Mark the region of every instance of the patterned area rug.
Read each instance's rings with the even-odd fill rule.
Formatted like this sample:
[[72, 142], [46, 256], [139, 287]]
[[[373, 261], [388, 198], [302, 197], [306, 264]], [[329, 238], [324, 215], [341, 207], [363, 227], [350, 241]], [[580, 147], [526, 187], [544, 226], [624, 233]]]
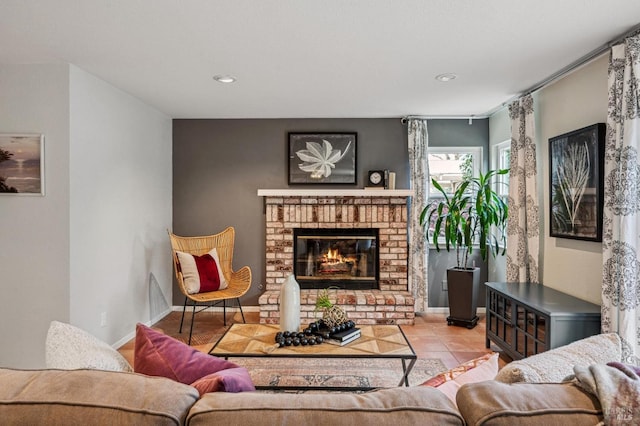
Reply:
[[[305, 386], [328, 387], [394, 387], [398, 386], [402, 377], [402, 362], [397, 359], [275, 359], [253, 358], [232, 358], [231, 361], [247, 368], [256, 386]], [[448, 370], [440, 359], [418, 359], [409, 376], [409, 386], [418, 385], [437, 374]]]
[[[346, 387], [397, 387], [402, 376], [402, 362], [396, 359], [383, 360], [367, 359], [335, 359], [231, 358], [231, 361], [247, 368], [255, 384], [259, 386], [305, 386]], [[192, 346], [206, 354], [231, 324], [243, 322], [239, 313], [228, 317], [228, 326], [223, 328], [221, 314], [200, 313], [196, 322], [192, 339]], [[409, 376], [409, 385], [415, 386], [448, 369], [440, 359], [418, 359]], [[163, 319], [160, 331], [186, 343], [188, 339], [191, 316], [187, 312], [183, 334], [178, 334], [181, 312], [175, 312]], [[131, 362], [134, 353], [131, 349]]]

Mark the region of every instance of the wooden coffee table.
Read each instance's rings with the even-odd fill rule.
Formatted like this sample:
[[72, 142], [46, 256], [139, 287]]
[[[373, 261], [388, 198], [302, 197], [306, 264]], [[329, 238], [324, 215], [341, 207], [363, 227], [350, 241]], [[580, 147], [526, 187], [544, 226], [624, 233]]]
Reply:
[[[339, 358], [352, 359], [359, 358], [401, 360], [403, 373], [398, 386], [409, 386], [408, 377], [417, 359], [414, 351], [400, 327], [396, 325], [357, 325], [361, 330], [361, 337], [343, 346], [326, 343], [310, 346], [291, 346], [279, 348], [275, 341], [275, 335], [279, 330], [279, 325], [253, 324], [233, 324], [208, 353], [226, 359], [237, 357], [290, 358], [329, 358], [334, 359]], [[316, 389], [319, 387], [278, 387], [278, 389]], [[340, 388], [341, 390], [367, 390], [372, 388], [351, 388]]]

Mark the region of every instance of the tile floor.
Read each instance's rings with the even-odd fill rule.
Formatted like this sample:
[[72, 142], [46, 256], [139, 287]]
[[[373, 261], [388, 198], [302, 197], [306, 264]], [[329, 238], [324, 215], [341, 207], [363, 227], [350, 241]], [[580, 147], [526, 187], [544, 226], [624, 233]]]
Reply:
[[[447, 314], [430, 314], [416, 315], [414, 326], [401, 326], [404, 332], [419, 358], [440, 358], [450, 369], [464, 362], [483, 355], [492, 351], [500, 352], [499, 348], [492, 344], [490, 349], [486, 349], [485, 338], [485, 314], [478, 314], [480, 320], [475, 328], [471, 329], [455, 326], [448, 326], [446, 320]], [[512, 360], [506, 355], [501, 353], [499, 363], [500, 368]]]
[[[485, 319], [484, 314], [479, 314], [480, 320], [477, 326], [470, 330], [464, 327], [448, 326], [446, 320], [447, 314], [434, 314], [430, 313], [416, 316], [415, 325], [411, 326], [401, 326], [404, 332], [419, 358], [440, 358], [449, 369], [491, 351], [500, 351], [493, 344], [489, 350], [485, 346]], [[193, 346], [202, 351], [207, 352], [226, 329], [223, 324], [222, 312], [203, 312], [196, 315], [196, 322], [194, 327]], [[173, 312], [152, 326], [174, 337], [187, 340], [191, 316], [189, 312], [185, 315], [185, 324], [182, 335], [178, 334], [181, 312]], [[134, 340], [132, 340], [118, 349], [133, 366]], [[235, 321], [242, 322], [241, 314], [227, 312], [227, 327]], [[259, 312], [245, 312], [246, 322], [259, 322]], [[499, 364], [500, 368], [510, 361], [507, 355], [501, 354]]]

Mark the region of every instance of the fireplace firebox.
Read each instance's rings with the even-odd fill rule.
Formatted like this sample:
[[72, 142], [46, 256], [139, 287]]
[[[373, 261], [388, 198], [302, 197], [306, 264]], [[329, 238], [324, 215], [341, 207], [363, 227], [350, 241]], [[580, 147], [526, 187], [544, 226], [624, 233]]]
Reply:
[[301, 288], [306, 289], [317, 289], [331, 287], [346, 289], [377, 289], [379, 276], [378, 228], [356, 229], [329, 229], [295, 228], [294, 233], [294, 274]]

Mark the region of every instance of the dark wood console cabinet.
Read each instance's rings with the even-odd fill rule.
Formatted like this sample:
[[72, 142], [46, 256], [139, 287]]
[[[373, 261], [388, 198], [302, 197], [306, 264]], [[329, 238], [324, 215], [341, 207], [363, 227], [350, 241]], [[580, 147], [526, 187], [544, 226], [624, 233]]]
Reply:
[[520, 283], [505, 283], [487, 282], [486, 287], [486, 347], [489, 348], [491, 340], [514, 360], [519, 359], [552, 349], [601, 332], [601, 307], [540, 284]]

